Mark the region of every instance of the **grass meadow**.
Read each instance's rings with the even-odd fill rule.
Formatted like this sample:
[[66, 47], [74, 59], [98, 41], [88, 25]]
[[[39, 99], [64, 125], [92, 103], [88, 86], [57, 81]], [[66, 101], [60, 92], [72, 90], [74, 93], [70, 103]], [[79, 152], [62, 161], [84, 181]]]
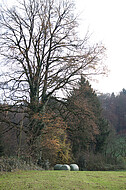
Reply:
[[126, 171], [55, 171], [51, 170], [53, 171], [25, 171], [5, 172], [1, 172], [0, 175], [0, 190], [25, 190], [29, 189], [38, 190], [89, 190], [93, 190], [97, 189], [97, 190], [101, 189], [118, 190], [122, 190], [126, 189]]

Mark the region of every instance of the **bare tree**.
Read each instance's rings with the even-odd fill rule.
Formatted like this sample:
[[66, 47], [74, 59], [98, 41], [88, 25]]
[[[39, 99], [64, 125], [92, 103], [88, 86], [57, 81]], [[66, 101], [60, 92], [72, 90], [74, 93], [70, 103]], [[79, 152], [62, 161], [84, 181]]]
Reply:
[[39, 135], [42, 128], [34, 118], [34, 114], [39, 113], [44, 113], [49, 99], [52, 95], [57, 97], [57, 92], [67, 89], [71, 85], [77, 80], [80, 74], [87, 75], [94, 73], [95, 74], [100, 71], [98, 69], [101, 63], [101, 58], [105, 49], [103, 46], [97, 44], [92, 46], [88, 42], [88, 35], [82, 40], [78, 38], [77, 28], [78, 26], [77, 19], [74, 15], [74, 4], [69, 1], [61, 0], [24, 0], [16, 6], [10, 9], [6, 8], [1, 8], [0, 21], [0, 49], [1, 65], [4, 66], [0, 76], [1, 78], [0, 88], [4, 90], [4, 97], [8, 103], [10, 102], [14, 105], [25, 105], [28, 117], [30, 122], [27, 126], [26, 130], [30, 137], [30, 135], [35, 137]]

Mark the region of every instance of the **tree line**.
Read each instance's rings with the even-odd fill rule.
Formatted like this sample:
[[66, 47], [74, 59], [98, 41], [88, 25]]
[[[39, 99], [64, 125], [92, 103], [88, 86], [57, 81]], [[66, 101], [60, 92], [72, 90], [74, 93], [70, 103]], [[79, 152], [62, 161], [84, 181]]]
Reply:
[[[38, 120], [40, 126], [44, 121], [45, 127], [41, 131], [39, 137], [37, 136], [32, 147], [29, 146], [29, 140], [25, 132], [25, 125], [29, 124], [29, 119], [24, 117], [25, 113], [5, 112], [1, 113], [0, 117], [5, 122], [1, 122], [0, 151], [2, 157], [3, 155], [10, 156], [17, 156], [18, 158], [22, 157], [27, 160], [27, 159], [31, 159], [37, 164], [41, 166], [48, 160], [51, 166], [57, 163], [70, 163], [74, 161], [79, 165], [82, 170], [87, 169], [91, 169], [99, 170], [100, 168], [105, 170], [112, 169], [112, 165], [121, 164], [117, 167], [124, 167], [123, 162], [119, 160], [125, 158], [126, 154], [125, 139], [126, 141], [125, 135], [121, 133], [121, 128], [119, 134], [117, 128], [106, 115], [107, 113], [107, 109], [103, 109], [102, 102], [103, 95], [99, 97], [95, 92], [88, 81], [81, 76], [81, 78], [76, 86], [68, 93], [67, 97], [59, 101], [54, 97], [52, 96], [50, 100], [47, 105], [45, 114], [36, 113], [33, 118]], [[15, 127], [12, 127], [12, 123], [15, 123]], [[124, 89], [119, 96], [122, 96]], [[34, 155], [31, 149], [34, 148]], [[104, 104], [109, 102], [104, 100]], [[7, 121], [10, 121], [10, 124], [7, 124]], [[109, 111], [107, 115], [111, 115]], [[9, 107], [11, 105], [5, 105]], [[107, 167], [109, 163], [110, 167]], [[124, 114], [122, 112], [122, 117]], [[95, 162], [97, 164], [94, 166]], [[20, 106], [17, 108], [20, 109]]]
[[[25, 132], [25, 125], [29, 124], [29, 119], [24, 117], [25, 113], [15, 113], [14, 106], [13, 109], [14, 112], [2, 112], [1, 117], [5, 123], [1, 122], [2, 132], [1, 130], [3, 145], [3, 153], [9, 156], [23, 156], [33, 158], [39, 162], [47, 160], [53, 165], [58, 162], [61, 163], [68, 163], [73, 161], [71, 160], [75, 160], [81, 165], [85, 165], [85, 160], [81, 161], [81, 157], [82, 157], [86, 154], [92, 153], [95, 154], [103, 152], [106, 141], [109, 134], [109, 126], [108, 122], [104, 119], [101, 113], [101, 106], [98, 98], [96, 94], [89, 83], [85, 78], [81, 77], [80, 81], [79, 81], [77, 86], [69, 93], [67, 97], [59, 101], [55, 97], [51, 97], [51, 98], [47, 105], [45, 114], [39, 114], [41, 113], [34, 114], [34, 118], [40, 126], [44, 123], [45, 125], [38, 137], [36, 134], [36, 138], [31, 148], [29, 145], [29, 140]], [[9, 122], [10, 120], [10, 125], [7, 126], [6, 118]], [[12, 127], [12, 123], [15, 124], [15, 128]], [[19, 111], [21, 106], [18, 106]], [[5, 105], [8, 107], [11, 105]], [[32, 147], [34, 150], [34, 155], [33, 152]]]
[[99, 96], [99, 98], [103, 108], [103, 114], [105, 118], [109, 121], [111, 125], [115, 130], [118, 135], [126, 135], [126, 90], [123, 88], [121, 92], [119, 94], [115, 95], [114, 93], [110, 94], [104, 94]]

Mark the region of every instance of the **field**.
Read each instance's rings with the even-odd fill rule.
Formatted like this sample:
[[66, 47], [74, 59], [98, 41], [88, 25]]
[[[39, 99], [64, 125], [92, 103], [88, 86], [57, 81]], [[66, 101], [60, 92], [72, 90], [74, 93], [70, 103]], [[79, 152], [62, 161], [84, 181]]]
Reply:
[[0, 173], [0, 190], [28, 190], [26, 189], [41, 190], [92, 190], [97, 189], [97, 190], [101, 189], [118, 190], [122, 190], [126, 189], [126, 171], [117, 171], [112, 172], [90, 171], [77, 171], [79, 172], [71, 171], [15, 171], [17, 172], [4, 173]]

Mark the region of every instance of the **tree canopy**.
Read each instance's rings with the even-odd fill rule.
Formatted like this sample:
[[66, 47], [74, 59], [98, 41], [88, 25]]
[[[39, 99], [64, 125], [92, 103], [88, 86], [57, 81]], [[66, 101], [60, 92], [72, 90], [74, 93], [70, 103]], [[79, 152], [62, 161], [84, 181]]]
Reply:
[[6, 101], [10, 99], [16, 103], [23, 102], [29, 105], [30, 108], [38, 111], [38, 105], [40, 100], [44, 105], [49, 97], [55, 94], [59, 89], [63, 89], [74, 81], [80, 73], [88, 74], [94, 70], [97, 69], [98, 63], [101, 59], [102, 54], [105, 50], [103, 46], [97, 44], [92, 46], [88, 42], [88, 36], [86, 35], [83, 40], [78, 38], [77, 29], [78, 25], [76, 17], [74, 15], [74, 4], [70, 1], [38, 0], [24, 0], [22, 3], [10, 9], [1, 9], [0, 22], [1, 29], [0, 38], [0, 53], [4, 60], [3, 64], [5, 64], [7, 68], [7, 72], [4, 71], [1, 75], [1, 87], [6, 91]]

